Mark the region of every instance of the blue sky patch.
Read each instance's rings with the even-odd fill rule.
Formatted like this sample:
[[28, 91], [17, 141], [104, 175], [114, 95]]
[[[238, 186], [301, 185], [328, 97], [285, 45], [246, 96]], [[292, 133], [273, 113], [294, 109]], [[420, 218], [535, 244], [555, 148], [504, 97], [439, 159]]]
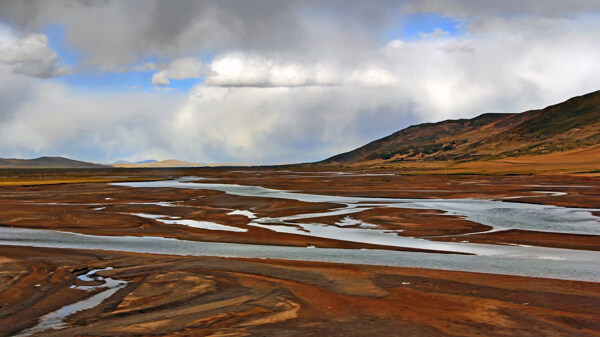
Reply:
[[422, 39], [428, 35], [433, 34], [438, 30], [445, 31], [444, 36], [451, 37], [462, 35], [464, 32], [463, 23], [452, 18], [440, 16], [439, 14], [433, 13], [416, 13], [412, 14], [408, 14], [400, 19], [397, 26], [390, 30], [387, 35], [387, 41], [399, 39], [406, 41], [414, 41]]
[[65, 27], [58, 25], [47, 25], [43, 33], [48, 37], [49, 43], [49, 48], [57, 52], [59, 55], [68, 66], [72, 66], [75, 65], [79, 58], [79, 53], [72, 47], [67, 44], [65, 37]]
[[[47, 25], [44, 31], [49, 41], [49, 48], [57, 52], [67, 66], [72, 67], [76, 70], [71, 74], [52, 79], [54, 81], [60, 82], [83, 90], [104, 91], [118, 91], [131, 90], [152, 91], [161, 90], [188, 91], [195, 85], [204, 81], [204, 79], [195, 79], [171, 80], [170, 86], [160, 87], [152, 86], [152, 77], [155, 72], [154, 70], [142, 71], [117, 72], [111, 71], [106, 72], [78, 63], [81, 59], [81, 53], [68, 44], [65, 36], [66, 32], [65, 27], [58, 25]], [[209, 61], [215, 56], [211, 54], [205, 58]], [[156, 60], [148, 58], [147, 62], [155, 62]]]

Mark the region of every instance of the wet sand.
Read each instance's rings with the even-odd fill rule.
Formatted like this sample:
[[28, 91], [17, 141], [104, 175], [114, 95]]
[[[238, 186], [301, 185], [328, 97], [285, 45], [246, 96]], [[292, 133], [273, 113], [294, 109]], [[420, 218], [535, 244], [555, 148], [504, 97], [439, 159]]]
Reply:
[[85, 291], [69, 287], [82, 282], [75, 278], [89, 270], [110, 267], [115, 269], [99, 272], [101, 276], [128, 281], [127, 286], [99, 306], [67, 317], [65, 329], [43, 331], [39, 336], [130, 336], [153, 335], [188, 336], [298, 336], [315, 335], [338, 336], [387, 336], [391, 335], [436, 336], [459, 335], [514, 336], [600, 336], [600, 283], [591, 283], [458, 272], [288, 261], [183, 257], [59, 249], [0, 247], [1, 282], [0, 291], [0, 335], [7, 336], [34, 325], [37, 318], [90, 295]]

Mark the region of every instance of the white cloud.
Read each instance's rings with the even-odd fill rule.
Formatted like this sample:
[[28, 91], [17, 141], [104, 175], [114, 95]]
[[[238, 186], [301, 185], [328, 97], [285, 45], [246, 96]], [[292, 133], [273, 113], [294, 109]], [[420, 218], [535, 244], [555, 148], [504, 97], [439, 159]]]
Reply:
[[[170, 79], [179, 79], [177, 80], [186, 79], [199, 78], [205, 75], [205, 67], [201, 61], [193, 58], [186, 57], [184, 58], [180, 58], [173, 61], [166, 68], [161, 70], [153, 75], [152, 80], [152, 85], [164, 86], [170, 84]], [[152, 69], [147, 64], [143, 67]]]
[[269, 70], [270, 66], [268, 61], [258, 57], [249, 56], [242, 53], [229, 53], [218, 57], [211, 63], [210, 68], [213, 73], [206, 81], [209, 85], [219, 85], [223, 86], [232, 85], [260, 85], [268, 82]]
[[173, 134], [178, 135], [171, 146], [193, 158], [204, 160], [231, 161], [257, 163], [295, 162], [315, 160], [362, 143], [364, 139], [359, 130], [363, 121], [379, 115], [383, 120], [400, 122], [408, 117], [404, 114], [393, 116], [400, 103], [394, 101], [397, 96], [394, 90], [375, 92], [367, 88], [337, 86], [265, 87], [209, 87], [201, 85], [196, 87], [192, 94], [175, 114], [172, 122], [168, 126]]
[[183, 97], [173, 93], [156, 93], [127, 91], [122, 93], [89, 92], [71, 88], [61, 83], [44, 81], [11, 73], [9, 69], [0, 66], [0, 101], [2, 105], [0, 112], [0, 131], [1, 157], [21, 156], [30, 157], [44, 155], [66, 155], [76, 158], [101, 161], [137, 153], [152, 153], [164, 151], [163, 140], [162, 126], [168, 123], [170, 116], [167, 112], [176, 108]]
[[377, 87], [393, 85], [397, 80], [394, 75], [387, 70], [382, 65], [370, 64], [360, 64], [353, 68], [348, 65], [324, 61], [309, 62], [291, 59], [285, 56], [275, 55], [268, 57], [255, 53], [229, 52], [217, 56], [209, 66], [210, 70], [206, 78], [206, 84], [214, 86], [249, 87], [288, 87], [311, 86], [350, 86]]
[[6, 39], [0, 46], [0, 63], [13, 66], [13, 71], [16, 73], [36, 77], [46, 78], [62, 76], [68, 73], [69, 69], [64, 64], [56, 52], [48, 47], [49, 42], [47, 36], [43, 34], [31, 34], [22, 39]]

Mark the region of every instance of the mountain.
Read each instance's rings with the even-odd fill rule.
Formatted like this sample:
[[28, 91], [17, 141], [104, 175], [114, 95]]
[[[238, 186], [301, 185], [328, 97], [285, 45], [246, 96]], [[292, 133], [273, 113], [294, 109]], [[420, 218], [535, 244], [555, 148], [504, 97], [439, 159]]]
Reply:
[[208, 167], [231, 166], [250, 166], [249, 164], [239, 163], [230, 163], [208, 164], [181, 161], [172, 159], [167, 160], [159, 161], [149, 161], [134, 163], [117, 163], [113, 164], [114, 167], [129, 168], [153, 168], [186, 167]]
[[113, 163], [112, 165], [125, 164], [146, 164], [158, 162], [157, 160], [149, 159], [151, 160], [146, 160], [134, 162], [132, 162], [124, 160], [120, 160]]
[[543, 109], [509, 114], [489, 113], [470, 119], [447, 120], [443, 122], [414, 125], [354, 150], [331, 157], [316, 164], [353, 165], [374, 165], [419, 162], [430, 162], [451, 161], [455, 162], [486, 161], [525, 156], [536, 156], [559, 152], [564, 152], [593, 147], [600, 144], [600, 90], [592, 93], [572, 98], [564, 102]]
[[158, 161], [154, 160], [150, 160], [134, 163], [117, 163], [113, 164], [114, 167], [129, 168], [150, 168], [173, 167], [196, 167], [203, 166], [203, 164], [197, 163], [188, 162], [171, 159], [169, 160]]
[[97, 164], [74, 160], [62, 157], [49, 157], [45, 156], [33, 159], [16, 159], [12, 158], [8, 159], [4, 159], [0, 158], [0, 168], [8, 168], [12, 169], [21, 168], [28, 168], [26, 169], [35, 168], [101, 168], [107, 166]]

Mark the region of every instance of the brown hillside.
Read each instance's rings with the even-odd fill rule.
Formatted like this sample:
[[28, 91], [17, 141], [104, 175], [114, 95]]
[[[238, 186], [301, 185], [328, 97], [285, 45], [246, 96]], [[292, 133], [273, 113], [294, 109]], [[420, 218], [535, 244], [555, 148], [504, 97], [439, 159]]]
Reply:
[[45, 156], [40, 158], [30, 159], [4, 159], [0, 158], [0, 169], [6, 168], [10, 169], [21, 168], [33, 169], [38, 168], [101, 168], [107, 166], [74, 160], [62, 157], [49, 157]]
[[516, 114], [499, 114], [489, 113], [470, 119], [449, 120], [436, 123], [429, 123], [412, 126], [352, 151], [332, 157], [317, 164], [328, 164], [357, 165], [447, 161], [468, 162], [478, 160], [496, 160], [509, 157], [531, 156], [591, 147], [600, 144], [600, 90], [539, 110], [533, 110]]

